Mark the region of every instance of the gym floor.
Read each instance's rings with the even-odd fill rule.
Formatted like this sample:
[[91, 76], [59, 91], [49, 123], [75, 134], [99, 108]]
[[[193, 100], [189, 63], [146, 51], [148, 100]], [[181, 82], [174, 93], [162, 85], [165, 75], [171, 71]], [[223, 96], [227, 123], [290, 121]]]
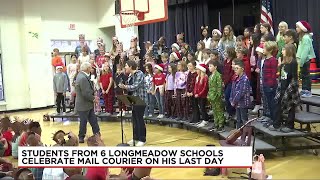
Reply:
[[[266, 170], [268, 175], [272, 175], [272, 179], [319, 179], [320, 175], [320, 157], [314, 155], [312, 150], [307, 150], [303, 151], [294, 151], [288, 152], [284, 158], [281, 152], [265, 154], [266, 162]], [[146, 146], [205, 146], [208, 144], [212, 144], [219, 145], [218, 139], [202, 134], [182, 129], [150, 124], [147, 124], [147, 142]], [[58, 130], [63, 130], [67, 132], [71, 131], [77, 134], [79, 125], [78, 122], [63, 121], [59, 120], [52, 122], [43, 122], [42, 119], [43, 115], [47, 113], [53, 113], [55, 109], [45, 109], [47, 110], [24, 111], [7, 114], [11, 116], [18, 116], [24, 118], [30, 118], [40, 122], [42, 129], [42, 142], [47, 145], [53, 145], [52, 134]], [[158, 179], [221, 179], [221, 176], [213, 177], [211, 176], [207, 177], [203, 176], [203, 169], [194, 169], [190, 168], [186, 169], [182, 168], [177, 169], [171, 168], [160, 168], [152, 170], [151, 177]], [[114, 146], [121, 142], [121, 131], [119, 122], [99, 122], [100, 127], [103, 140], [107, 146]], [[132, 136], [131, 123], [125, 123], [124, 128], [125, 136], [127, 141], [131, 140]], [[235, 174], [231, 174], [232, 171], [241, 172], [246, 172], [246, 169], [229, 169], [229, 176], [239, 177]], [[292, 139], [289, 143], [305, 143], [297, 139]], [[111, 173], [114, 174], [119, 173], [120, 169], [111, 169]], [[88, 123], [88, 136], [92, 135], [91, 129]], [[11, 160], [16, 164], [17, 164], [17, 160]], [[81, 146], [86, 146], [86, 144], [81, 144]]]

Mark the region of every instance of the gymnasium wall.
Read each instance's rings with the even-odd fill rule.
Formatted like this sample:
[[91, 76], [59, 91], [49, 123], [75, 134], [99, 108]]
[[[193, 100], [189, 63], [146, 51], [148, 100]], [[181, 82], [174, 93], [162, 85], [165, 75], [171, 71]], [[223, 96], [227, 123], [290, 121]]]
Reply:
[[[99, 5], [98, 0], [57, 0], [53, 1], [49, 0], [1, 0], [0, 13], [0, 28], [2, 56], [3, 74], [5, 101], [0, 103], [0, 111], [44, 107], [49, 106], [54, 104], [54, 99], [52, 87], [52, 82], [51, 53], [50, 40], [54, 39], [73, 40], [77, 40], [79, 34], [86, 34], [86, 39], [95, 41], [98, 36], [111, 40], [113, 30], [106, 30], [100, 29], [99, 22], [102, 18], [98, 15], [103, 14], [102, 9], [98, 14], [97, 10]], [[75, 24], [75, 30], [69, 30], [69, 24]], [[37, 33], [38, 38], [32, 37], [29, 32]]]

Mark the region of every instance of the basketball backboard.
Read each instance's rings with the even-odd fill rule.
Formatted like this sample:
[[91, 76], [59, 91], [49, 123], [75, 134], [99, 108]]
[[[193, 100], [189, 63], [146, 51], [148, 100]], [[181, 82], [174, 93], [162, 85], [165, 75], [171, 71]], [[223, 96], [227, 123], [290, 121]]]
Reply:
[[120, 0], [120, 13], [119, 11], [120, 21], [121, 27], [124, 28], [132, 26], [136, 26], [141, 25], [165, 21], [168, 19], [168, 5], [167, 0]]

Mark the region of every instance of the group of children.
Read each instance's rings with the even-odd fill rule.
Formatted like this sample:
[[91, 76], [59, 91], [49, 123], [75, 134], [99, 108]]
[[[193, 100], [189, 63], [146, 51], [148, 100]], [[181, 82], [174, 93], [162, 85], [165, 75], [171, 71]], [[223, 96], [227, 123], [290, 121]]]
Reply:
[[[127, 93], [117, 85], [127, 83], [128, 75], [124, 72], [125, 61], [134, 60], [145, 74], [146, 107], [144, 117], [153, 117], [155, 106], [158, 106], [159, 114], [157, 118], [172, 118], [179, 121], [195, 123], [200, 127], [207, 126], [209, 122], [209, 114], [214, 116], [214, 126], [210, 129], [224, 132], [224, 125], [226, 120], [236, 116], [238, 128], [248, 120], [248, 109], [253, 108], [252, 113], [257, 113], [263, 104], [263, 115], [259, 120], [271, 130], [279, 130], [280, 126], [283, 132], [292, 132], [295, 109], [300, 97], [311, 97], [311, 84], [309, 68], [311, 59], [315, 58], [312, 42], [311, 27], [306, 21], [298, 21], [296, 25], [296, 30], [288, 29], [288, 23], [280, 22], [278, 35], [274, 37], [270, 30], [270, 25], [266, 23], [256, 25], [253, 30], [246, 27], [243, 35], [235, 36], [230, 25], [225, 26], [222, 33], [215, 28], [212, 32], [212, 37], [209, 36], [209, 26], [201, 26], [202, 39], [197, 43], [197, 49], [195, 53], [189, 44], [185, 43], [183, 33], [177, 35], [177, 42], [172, 44], [171, 49], [165, 46], [165, 37], [161, 37], [153, 45], [149, 41], [145, 42], [145, 53], [143, 58], [139, 58], [142, 52], [139, 47], [137, 37], [132, 37], [130, 50], [123, 51], [122, 44], [114, 36], [112, 49], [109, 53], [105, 53], [105, 49], [102, 39], [98, 39], [97, 44], [99, 48], [92, 55], [88, 55], [88, 49], [84, 46], [77, 62], [76, 56], [72, 56], [73, 62], [67, 69], [70, 81], [72, 85], [77, 73], [79, 64], [84, 61], [83, 56], [90, 56], [89, 61], [92, 65], [91, 79], [95, 85], [98, 100], [102, 94], [107, 114], [113, 115], [115, 96]], [[66, 86], [55, 82], [55, 91], [57, 95], [57, 104], [66, 91]], [[287, 123], [282, 127], [282, 113], [288, 113]], [[299, 94], [298, 86], [299, 76], [302, 80], [302, 90]], [[94, 108], [98, 114], [101, 109], [98, 102]], [[57, 75], [56, 79], [66, 80], [65, 75]], [[125, 112], [126, 108], [119, 103], [119, 107]], [[62, 71], [63, 67], [58, 66], [57, 69]], [[206, 111], [209, 104], [211, 111]]]

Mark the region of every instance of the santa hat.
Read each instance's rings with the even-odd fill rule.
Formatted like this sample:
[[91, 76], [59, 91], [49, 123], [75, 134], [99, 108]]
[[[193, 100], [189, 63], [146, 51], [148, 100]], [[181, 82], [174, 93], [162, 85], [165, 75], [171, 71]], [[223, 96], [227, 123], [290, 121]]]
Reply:
[[198, 64], [197, 66], [196, 64], [196, 69], [198, 69], [203, 72], [206, 73], [206, 70], [207, 68], [205, 64]]
[[312, 29], [309, 23], [305, 21], [299, 21], [295, 24], [304, 32], [312, 32]]
[[173, 48], [173, 47], [177, 49], [179, 51], [180, 50], [180, 46], [176, 43], [174, 43], [174, 45], [173, 43], [171, 47]]
[[216, 33], [220, 36], [222, 36], [222, 35], [221, 31], [217, 29], [213, 29], [212, 34]]
[[178, 60], [182, 58], [181, 57], [180, 53], [176, 52], [174, 52], [170, 54], [173, 55], [177, 61]]
[[57, 65], [56, 70], [60, 69], [64, 69], [63, 68], [62, 66], [58, 66]]
[[256, 49], [257, 52], [264, 53], [264, 45], [262, 44], [260, 44]]
[[177, 39], [184, 39], [184, 33], [179, 33], [181, 34], [177, 34]]
[[162, 64], [157, 64], [157, 66], [156, 64], [154, 68], [160, 70], [162, 73], [164, 69], [164, 68]]

